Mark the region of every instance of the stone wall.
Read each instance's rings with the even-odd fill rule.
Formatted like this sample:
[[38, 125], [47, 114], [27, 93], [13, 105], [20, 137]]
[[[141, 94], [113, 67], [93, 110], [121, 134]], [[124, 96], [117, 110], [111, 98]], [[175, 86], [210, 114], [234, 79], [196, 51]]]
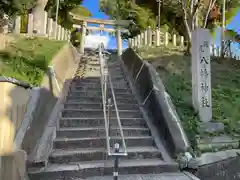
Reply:
[[215, 152], [204, 153], [201, 157], [197, 158], [197, 160], [199, 163], [199, 167], [195, 174], [195, 175], [201, 179], [206, 180], [240, 180], [240, 150], [238, 149], [234, 149], [230, 150]]
[[66, 44], [54, 57], [51, 64], [55, 69], [57, 78], [47, 75], [45, 76], [41, 87], [33, 88], [23, 83], [21, 87], [18, 81], [11, 78], [4, 77], [0, 79], [0, 98], [1, 100], [0, 105], [0, 159], [2, 163], [0, 167], [0, 171], [2, 171], [3, 166], [11, 166], [10, 164], [5, 164], [6, 160], [14, 157], [10, 153], [15, 153], [15, 149], [22, 149], [27, 155], [30, 161], [35, 158], [34, 153], [37, 148], [43, 134], [48, 123], [48, 121], [60, 94], [60, 93], [56, 87], [55, 79], [57, 81], [61, 91], [65, 83], [69, 81], [74, 74], [77, 67], [77, 58], [79, 58], [76, 52], [70, 44]]
[[[44, 77], [42, 84], [41, 91], [40, 99], [37, 106], [37, 112], [35, 113], [36, 119], [32, 122], [31, 127], [27, 132], [25, 138], [23, 145], [24, 150], [26, 150], [28, 155], [28, 159], [29, 163], [36, 162], [40, 161], [38, 157], [42, 157], [41, 150], [45, 151], [45, 146], [47, 150], [46, 144], [50, 145], [45, 137], [46, 131], [52, 135], [54, 131], [54, 127], [50, 127], [49, 131], [49, 122], [51, 119], [52, 113], [57, 111], [56, 120], [58, 117], [59, 106], [57, 102], [61, 99], [62, 92], [67, 88], [66, 84], [69, 84], [76, 70], [80, 57], [76, 53], [76, 52], [70, 44], [66, 44], [59, 53], [55, 55], [50, 65], [54, 68], [56, 77], [52, 77], [50, 73]], [[56, 80], [60, 89], [60, 93], [56, 85]], [[43, 154], [47, 156], [46, 152]]]
[[26, 154], [24, 151], [20, 150], [16, 150], [16, 151], [3, 155], [5, 156], [0, 156], [0, 179], [3, 180], [27, 180], [26, 168], [25, 163], [26, 158]]
[[198, 177], [201, 179], [206, 180], [240, 180], [240, 156], [236, 156], [236, 157], [229, 158], [212, 164], [208, 164], [200, 167], [196, 175]]
[[8, 82], [0, 82], [0, 100], [1, 98], [0, 105], [0, 133], [1, 131], [0, 140], [0, 154], [5, 153], [7, 153], [13, 151], [14, 147], [13, 148], [13, 143], [15, 135], [19, 128], [24, 118], [24, 116], [29, 98], [30, 98], [31, 90], [30, 90]]

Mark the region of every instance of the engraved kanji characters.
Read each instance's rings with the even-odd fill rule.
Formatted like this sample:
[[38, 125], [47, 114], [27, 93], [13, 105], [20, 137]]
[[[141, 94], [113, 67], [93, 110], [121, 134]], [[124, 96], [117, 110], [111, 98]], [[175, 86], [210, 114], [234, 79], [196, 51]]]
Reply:
[[206, 97], [202, 97], [201, 99], [201, 103], [202, 107], [210, 107], [209, 101]]

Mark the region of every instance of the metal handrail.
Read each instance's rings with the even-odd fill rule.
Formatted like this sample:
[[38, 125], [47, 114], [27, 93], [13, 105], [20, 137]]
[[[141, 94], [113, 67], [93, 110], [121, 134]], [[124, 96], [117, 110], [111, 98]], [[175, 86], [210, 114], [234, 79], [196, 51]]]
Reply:
[[[105, 124], [106, 135], [106, 139], [107, 151], [109, 156], [127, 156], [127, 150], [124, 135], [120, 119], [120, 117], [117, 105], [114, 89], [111, 77], [111, 74], [109, 73], [107, 64], [103, 56], [103, 52], [110, 54], [106, 51], [104, 51], [104, 48], [102, 44], [99, 47], [99, 57], [100, 69], [101, 79], [102, 97], [103, 109]], [[117, 122], [119, 127], [121, 139], [122, 140], [123, 152], [116, 151], [112, 152], [111, 151], [110, 142], [110, 138], [109, 134], [110, 126], [109, 127], [110, 122], [111, 104], [111, 100], [107, 98], [107, 91], [108, 85], [107, 87], [107, 82], [109, 82], [111, 92], [115, 109], [117, 118]], [[107, 110], [106, 106], [107, 104], [108, 109], [108, 113]]]
[[107, 100], [106, 102], [107, 86], [107, 73], [109, 72], [104, 71], [104, 66], [102, 62], [103, 59], [102, 54], [101, 47], [99, 47], [99, 55], [100, 71], [101, 87], [102, 93], [102, 97], [103, 109], [105, 125], [106, 137], [106, 143], [108, 155], [110, 152], [110, 140], [108, 128], [109, 124], [107, 120], [106, 109]]
[[127, 156], [127, 150], [125, 140], [123, 131], [121, 123], [118, 109], [116, 99], [114, 90], [111, 77], [110, 73], [108, 75], [109, 77], [109, 81], [112, 95], [115, 109], [117, 118], [118, 126], [119, 126], [120, 134], [122, 140], [123, 150], [125, 151], [121, 152], [114, 152], [109, 155], [117, 156], [120, 155], [118, 156], [124, 155], [122, 156]]

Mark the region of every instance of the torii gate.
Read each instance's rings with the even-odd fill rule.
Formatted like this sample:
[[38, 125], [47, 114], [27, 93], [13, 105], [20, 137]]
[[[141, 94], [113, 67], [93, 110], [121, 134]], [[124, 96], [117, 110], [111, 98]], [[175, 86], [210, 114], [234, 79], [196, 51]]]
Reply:
[[[120, 29], [120, 27], [125, 27], [129, 26], [132, 21], [130, 20], [106, 20], [94, 18], [85, 17], [76, 15], [72, 13], [69, 14], [73, 17], [73, 20], [82, 22], [82, 24], [81, 25], [77, 24], [74, 24], [73, 27], [82, 29], [82, 33], [80, 45], [80, 53], [84, 53], [84, 46], [87, 29], [91, 31], [99, 31], [112, 32], [116, 32], [117, 42], [117, 49], [118, 55], [119, 57], [122, 53], [122, 43], [121, 32], [125, 32], [129, 30], [125, 29]], [[89, 24], [87, 23], [98, 24], [100, 25], [100, 27], [96, 27], [86, 26]], [[104, 25], [112, 25], [117, 27], [116, 29], [112, 28], [104, 28]]]

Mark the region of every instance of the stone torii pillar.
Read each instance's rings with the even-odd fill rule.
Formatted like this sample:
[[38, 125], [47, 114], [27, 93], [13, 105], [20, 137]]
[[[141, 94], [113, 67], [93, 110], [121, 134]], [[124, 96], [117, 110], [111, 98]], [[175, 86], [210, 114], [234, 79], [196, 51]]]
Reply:
[[119, 27], [118, 27], [116, 31], [117, 46], [117, 52], [118, 56], [121, 56], [122, 54], [122, 44], [121, 31]]
[[84, 48], [85, 40], [87, 29], [87, 22], [85, 21], [83, 21], [82, 26], [82, 32], [80, 46], [80, 53], [84, 54]]

